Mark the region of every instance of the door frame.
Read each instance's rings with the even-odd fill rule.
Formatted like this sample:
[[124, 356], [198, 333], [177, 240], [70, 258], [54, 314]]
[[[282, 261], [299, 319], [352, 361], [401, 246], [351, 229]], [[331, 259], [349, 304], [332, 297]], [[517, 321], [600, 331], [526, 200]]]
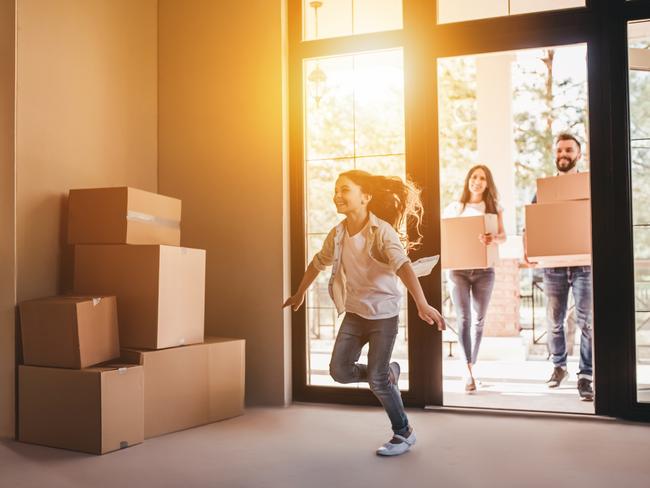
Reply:
[[[592, 205], [592, 241], [594, 322], [597, 328], [594, 332], [595, 414], [650, 421], [650, 406], [636, 403], [636, 360], [634, 352], [634, 273], [632, 247], [629, 125], [627, 98], [627, 21], [650, 18], [650, 3], [646, 0], [586, 0], [586, 7], [436, 25], [434, 21], [437, 8], [437, 0], [403, 0], [403, 30], [398, 30], [302, 42], [302, 0], [289, 0], [290, 171], [292, 283], [295, 289], [305, 269], [304, 198], [303, 95], [302, 64], [307, 58], [358, 53], [379, 49], [402, 48], [404, 52], [406, 171], [423, 190], [422, 196], [427, 218], [423, 230], [423, 246], [412, 258], [440, 253], [439, 156], [437, 90], [437, 62], [439, 58], [583, 43], [587, 44]], [[423, 323], [418, 317], [414, 303], [409, 296], [408, 318], [410, 389], [402, 394], [406, 406], [442, 406], [442, 360], [441, 333]], [[379, 404], [370, 390], [307, 385], [306, 315], [303, 307], [292, 315], [293, 395], [296, 401], [373, 405]], [[441, 307], [441, 269], [437, 266], [433, 273], [420, 281], [430, 304]]]

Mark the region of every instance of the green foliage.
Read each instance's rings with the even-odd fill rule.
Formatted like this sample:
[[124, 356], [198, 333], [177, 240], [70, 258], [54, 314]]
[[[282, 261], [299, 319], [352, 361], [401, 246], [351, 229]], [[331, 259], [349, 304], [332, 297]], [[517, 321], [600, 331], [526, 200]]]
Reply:
[[474, 57], [460, 57], [441, 60], [438, 65], [439, 99], [439, 135], [441, 205], [443, 210], [450, 202], [458, 200], [461, 193], [464, 180], [467, 171], [475, 162], [477, 158], [477, 126], [476, 65]]
[[[515, 161], [515, 187], [517, 192], [515, 201], [518, 208], [529, 203], [535, 192], [535, 179], [556, 173], [554, 149], [555, 137], [562, 132], [569, 132], [577, 136], [583, 143], [583, 160], [580, 167], [587, 170], [589, 156], [587, 134], [588, 106], [586, 80], [575, 80], [558, 70], [556, 66], [556, 56], [561, 48], [541, 50], [536, 57], [536, 61], [519, 58], [513, 69], [514, 138], [516, 150]], [[518, 212], [518, 229], [523, 229], [523, 212]]]

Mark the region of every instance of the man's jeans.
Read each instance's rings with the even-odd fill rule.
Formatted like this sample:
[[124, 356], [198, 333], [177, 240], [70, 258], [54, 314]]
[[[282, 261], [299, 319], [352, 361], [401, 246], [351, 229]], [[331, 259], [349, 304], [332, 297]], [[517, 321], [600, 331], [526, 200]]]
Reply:
[[[371, 390], [379, 400], [388, 414], [394, 433], [401, 435], [407, 434], [409, 426], [398, 387], [389, 382], [389, 364], [398, 328], [398, 316], [385, 319], [370, 320], [351, 313], [346, 313], [336, 339], [330, 364], [330, 374], [335, 381], [342, 383], [368, 382]], [[369, 342], [368, 365], [358, 363], [362, 347]]]
[[548, 344], [554, 366], [566, 367], [567, 361], [567, 352], [564, 323], [566, 317], [569, 288], [572, 288], [575, 306], [576, 325], [581, 330], [580, 349], [580, 357], [578, 377], [592, 379], [592, 297], [591, 266], [576, 266], [574, 267], [545, 268], [543, 278], [545, 294], [547, 298], [547, 304]]
[[[467, 363], [476, 364], [480, 345], [482, 337], [485, 318], [494, 286], [495, 278], [495, 272], [493, 268], [485, 269], [461, 270], [453, 270], [449, 272], [449, 278], [452, 284], [450, 293], [457, 317], [459, 343], [465, 359]], [[472, 322], [472, 304], [475, 317], [473, 342], [470, 334]]]

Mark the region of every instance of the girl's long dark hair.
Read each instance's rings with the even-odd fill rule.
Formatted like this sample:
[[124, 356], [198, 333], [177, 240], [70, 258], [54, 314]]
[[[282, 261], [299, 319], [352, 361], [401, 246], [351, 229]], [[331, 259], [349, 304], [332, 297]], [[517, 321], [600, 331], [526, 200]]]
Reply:
[[483, 193], [483, 200], [486, 205], [486, 213], [497, 214], [498, 192], [490, 169], [485, 165], [480, 164], [472, 167], [468, 172], [465, 179], [463, 191], [460, 200], [462, 206], [461, 213], [465, 208], [466, 204], [470, 201], [471, 195], [469, 188], [469, 181], [473, 173], [478, 169], [482, 169], [486, 175], [487, 185], [485, 190]]
[[[348, 178], [356, 184], [360, 186], [363, 192], [372, 196], [367, 209], [381, 219], [389, 223], [397, 232], [407, 252], [417, 248], [421, 244], [422, 236], [420, 229], [423, 213], [423, 208], [420, 196], [421, 190], [410, 180], [403, 181], [400, 177], [375, 175], [361, 170], [352, 170], [342, 173], [338, 176]], [[417, 235], [414, 240], [410, 239], [405, 228], [404, 223], [413, 225]]]

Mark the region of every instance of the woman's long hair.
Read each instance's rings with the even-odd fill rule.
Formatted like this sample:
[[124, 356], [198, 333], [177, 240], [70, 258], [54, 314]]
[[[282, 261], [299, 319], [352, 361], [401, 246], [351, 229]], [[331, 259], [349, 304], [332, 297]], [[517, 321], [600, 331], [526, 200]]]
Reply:
[[465, 179], [463, 191], [460, 200], [462, 206], [461, 213], [464, 211], [466, 204], [470, 201], [471, 195], [469, 188], [469, 182], [471, 177], [476, 170], [479, 169], [483, 170], [486, 176], [487, 186], [483, 193], [483, 200], [486, 205], [486, 213], [497, 214], [498, 192], [490, 169], [485, 165], [480, 164], [472, 167], [468, 172]]
[[[400, 177], [375, 175], [361, 170], [352, 170], [342, 173], [338, 176], [348, 178], [356, 184], [360, 186], [363, 192], [372, 196], [367, 209], [381, 219], [389, 223], [397, 232], [407, 252], [417, 248], [421, 244], [422, 236], [420, 229], [423, 213], [423, 208], [420, 196], [421, 190], [417, 188], [413, 182], [409, 180], [403, 181]], [[415, 240], [409, 239], [404, 223], [413, 225], [417, 235]]]

